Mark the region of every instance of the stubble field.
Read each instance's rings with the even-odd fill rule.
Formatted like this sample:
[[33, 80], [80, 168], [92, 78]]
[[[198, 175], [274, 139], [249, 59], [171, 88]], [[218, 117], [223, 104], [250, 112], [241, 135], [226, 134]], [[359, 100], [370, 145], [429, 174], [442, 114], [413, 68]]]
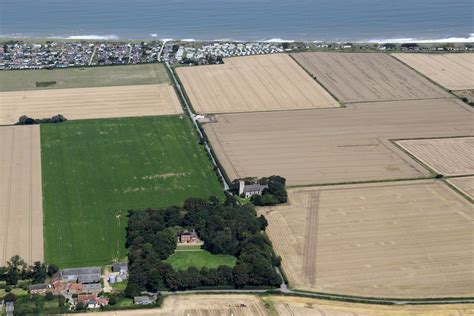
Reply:
[[453, 316], [461, 316], [474, 314], [474, 307], [467, 304], [455, 305], [435, 305], [413, 306], [390, 306], [376, 305], [358, 304], [320, 300], [309, 298], [281, 296], [272, 296], [268, 298], [273, 304], [279, 316], [444, 316], [448, 315]]
[[461, 53], [455, 54], [451, 53], [445, 54], [429, 54], [400, 53], [396, 54], [393, 54], [393, 56], [415, 69], [427, 77], [444, 87], [451, 90], [461, 90], [474, 89], [474, 54], [470, 53]]
[[[120, 86], [134, 85], [157, 84], [169, 84], [170, 81], [163, 64], [154, 63], [156, 64], [128, 65], [118, 66], [96, 67], [70, 68], [65, 69], [0, 71], [0, 92], [11, 91], [37, 90], [54, 89], [95, 87]], [[41, 83], [50, 83], [45, 86], [41, 86]]]
[[437, 173], [449, 176], [469, 175], [474, 173], [474, 137], [460, 137], [458, 138], [419, 139], [396, 141], [400, 146]]
[[167, 84], [158, 85], [141, 85], [110, 87], [90, 88], [63, 89], [28, 91], [0, 92], [0, 124], [12, 124], [18, 121], [19, 116], [25, 115], [35, 118], [43, 118], [61, 114], [68, 119], [80, 119], [125, 117], [165, 115], [182, 113], [182, 108], [173, 87]]
[[181, 205], [186, 198], [195, 197], [207, 198], [212, 195], [222, 198], [222, 189], [203, 147], [199, 145], [197, 136], [188, 117], [152, 117], [100, 120], [71, 121], [66, 123], [41, 125], [42, 168], [43, 172], [45, 260], [63, 267], [71, 267], [109, 264], [114, 259], [120, 259], [126, 257], [125, 242], [125, 228], [127, 224], [127, 212], [131, 209], [157, 208], [175, 205]]
[[470, 177], [451, 178], [447, 181], [454, 186], [460, 191], [470, 198], [472, 200], [474, 200], [474, 176], [470, 176]]
[[327, 89], [341, 101], [347, 103], [377, 101], [386, 101], [439, 98], [448, 98], [449, 94], [395, 59], [385, 54], [367, 53], [338, 53], [311, 52], [307, 53], [298, 53], [290, 55], [310, 73]]
[[226, 58], [225, 64], [193, 67], [181, 67], [176, 70], [195, 110], [199, 113], [221, 113], [262, 111], [317, 108], [338, 107], [339, 105], [329, 94], [286, 54], [275, 54], [273, 55]]
[[289, 185], [302, 185], [416, 178], [431, 176], [428, 171], [388, 140], [393, 139], [459, 136], [474, 135], [474, 111], [456, 99], [446, 99], [353, 104], [346, 108], [264, 113], [248, 113], [216, 115], [217, 123], [204, 124], [204, 128], [212, 146], [230, 179], [249, 177], [261, 177], [275, 174], [285, 177]]
[[[101, 316], [123, 316], [127, 315], [140, 316], [218, 316], [224, 315], [243, 316], [270, 316], [259, 297], [250, 295], [228, 294], [222, 295], [173, 295], [166, 298], [161, 308], [152, 309], [134, 310], [107, 312], [100, 313]], [[77, 314], [80, 315], [90, 315], [88, 314]], [[239, 306], [242, 304], [246, 306]]]
[[40, 133], [39, 126], [18, 126], [16, 127], [0, 127], [0, 220], [0, 266], [4, 266], [12, 256], [19, 255], [27, 262], [31, 264], [35, 261], [43, 261], [43, 222], [41, 176]]
[[407, 182], [333, 186], [293, 189], [289, 191], [290, 205], [262, 208], [258, 211], [269, 220], [268, 232], [277, 254], [282, 256], [283, 268], [293, 288], [322, 292], [373, 297], [393, 297], [408, 298], [473, 296], [474, 292], [474, 276], [473, 267], [472, 246], [474, 209], [472, 204], [441, 181], [423, 180]]

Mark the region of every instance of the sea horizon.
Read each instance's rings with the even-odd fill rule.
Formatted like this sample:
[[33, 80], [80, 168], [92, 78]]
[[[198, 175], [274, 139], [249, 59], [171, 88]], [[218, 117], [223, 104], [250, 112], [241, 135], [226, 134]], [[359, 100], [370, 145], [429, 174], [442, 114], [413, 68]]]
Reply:
[[469, 0], [419, 0], [414, 2], [410, 0], [401, 0], [389, 3], [376, 0], [359, 0], [355, 2], [340, 0], [295, 0], [290, 2], [283, 0], [138, 0], [132, 4], [124, 0], [83, 0], [79, 3], [71, 0], [5, 0], [0, 6], [0, 38], [29, 39], [106, 40], [159, 40], [170, 39], [186, 41], [289, 42], [295, 41], [312, 42], [406, 43], [411, 42], [427, 43], [474, 42], [474, 24], [473, 20], [474, 4]]

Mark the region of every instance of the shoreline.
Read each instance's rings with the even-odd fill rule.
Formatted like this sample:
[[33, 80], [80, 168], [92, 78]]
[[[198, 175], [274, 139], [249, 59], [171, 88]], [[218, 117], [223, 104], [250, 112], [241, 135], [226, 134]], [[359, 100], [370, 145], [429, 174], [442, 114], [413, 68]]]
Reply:
[[379, 38], [359, 40], [317, 40], [291, 39], [275, 38], [255, 40], [250, 39], [246, 40], [241, 40], [229, 38], [211, 39], [204, 39], [184, 38], [180, 39], [170, 38], [160, 38], [156, 34], [152, 34], [139, 38], [133, 38], [121, 37], [115, 34], [103, 35], [82, 35], [60, 36], [41, 36], [37, 37], [33, 36], [13, 35], [0, 35], [0, 41], [23, 41], [28, 42], [33, 41], [46, 42], [50, 41], [67, 42], [93, 41], [108, 42], [132, 42], [151, 41], [163, 42], [167, 41], [180, 42], [222, 42], [245, 43], [253, 42], [256, 43], [331, 43], [340, 44], [344, 43], [365, 44], [388, 44], [386, 43], [401, 44], [413, 43], [422, 44], [437, 44], [460, 43], [458, 44], [474, 43], [474, 33], [470, 33], [469, 37], [444, 37], [428, 39], [408, 37], [392, 38]]

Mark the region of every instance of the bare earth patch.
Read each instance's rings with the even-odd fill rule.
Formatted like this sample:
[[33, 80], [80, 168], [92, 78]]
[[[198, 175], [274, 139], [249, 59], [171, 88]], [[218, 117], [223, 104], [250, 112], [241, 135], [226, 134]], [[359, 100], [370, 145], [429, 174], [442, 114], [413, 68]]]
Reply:
[[413, 306], [390, 306], [376, 305], [358, 304], [320, 300], [310, 298], [281, 296], [271, 296], [269, 299], [277, 311], [279, 316], [444, 316], [448, 315], [455, 316], [469, 315], [474, 314], [474, 307], [468, 304], [454, 305], [435, 305]]
[[0, 266], [4, 265], [13, 255], [20, 255], [26, 262], [31, 263], [38, 260], [43, 261], [43, 224], [41, 170], [40, 137], [39, 126], [17, 126], [15, 127], [0, 127], [0, 208]]
[[471, 177], [466, 177], [452, 178], [447, 181], [454, 186], [460, 191], [473, 200], [474, 200], [474, 176], [469, 176]]
[[461, 137], [459, 138], [420, 139], [410, 140], [406, 140], [396, 141], [399, 145], [436, 172], [448, 176], [454, 176], [474, 174], [474, 137]]
[[430, 176], [426, 169], [389, 141], [392, 139], [461, 136], [474, 135], [474, 110], [455, 99], [444, 99], [353, 104], [346, 108], [277, 112], [216, 115], [217, 123], [204, 124], [204, 129], [218, 158], [230, 179], [249, 177], [260, 177], [276, 174], [287, 178], [289, 185], [301, 185], [396, 179], [407, 179]]
[[286, 54], [277, 54], [273, 55], [227, 58], [224, 65], [217, 65], [177, 68], [177, 72], [183, 84], [195, 110], [200, 113], [218, 113], [243, 112], [300, 109], [336, 107], [340, 106], [329, 94]]
[[[180, 316], [221, 315], [248, 316], [265, 316], [269, 315], [263, 304], [257, 296], [248, 295], [230, 294], [228, 295], [172, 295], [166, 298], [161, 308], [152, 309], [105, 312], [100, 313], [101, 316], [129, 315], [138, 316]], [[80, 315], [90, 315], [89, 313], [85, 313]], [[246, 305], [241, 307], [241, 304]]]
[[399, 53], [392, 55], [444, 87], [451, 90], [459, 90], [474, 89], [474, 54], [470, 53], [464, 53], [430, 54]]
[[182, 113], [182, 108], [172, 86], [167, 84], [143, 85], [91, 88], [62, 89], [27, 91], [0, 92], [0, 124], [11, 124], [16, 122], [21, 115], [37, 118], [50, 117], [57, 114], [62, 114], [68, 119], [79, 119], [102, 118], [148, 116], [161, 115], [170, 115]]
[[449, 94], [395, 59], [385, 54], [371, 53], [338, 53], [310, 52], [292, 54], [292, 57], [310, 73], [326, 88], [341, 101], [349, 103], [356, 102], [381, 101], [440, 98], [448, 98]]
[[408, 298], [473, 296], [474, 292], [473, 222], [474, 214], [473, 205], [441, 181], [422, 180], [407, 182], [318, 187], [289, 190], [289, 205], [258, 209], [259, 213], [265, 215], [269, 222], [268, 233], [278, 254], [282, 256], [283, 268], [293, 288], [322, 292], [373, 297], [393, 297]]

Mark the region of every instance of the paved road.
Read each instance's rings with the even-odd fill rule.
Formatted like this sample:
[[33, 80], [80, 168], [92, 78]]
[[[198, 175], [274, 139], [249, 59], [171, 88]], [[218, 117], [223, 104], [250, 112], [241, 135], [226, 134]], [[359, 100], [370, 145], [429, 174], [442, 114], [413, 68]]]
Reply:
[[212, 163], [216, 168], [224, 186], [225, 191], [229, 190], [229, 186], [224, 176], [222, 171], [218, 165], [215, 157], [214, 157], [210, 147], [204, 137], [199, 127], [196, 117], [195, 113], [193, 113], [191, 108], [188, 103], [185, 97], [181, 87], [175, 75], [174, 71], [171, 67], [167, 61], [165, 64], [172, 76], [172, 78], [177, 89], [180, 97], [185, 106], [188, 113], [201, 139], [204, 143], [206, 150], [211, 158]]

